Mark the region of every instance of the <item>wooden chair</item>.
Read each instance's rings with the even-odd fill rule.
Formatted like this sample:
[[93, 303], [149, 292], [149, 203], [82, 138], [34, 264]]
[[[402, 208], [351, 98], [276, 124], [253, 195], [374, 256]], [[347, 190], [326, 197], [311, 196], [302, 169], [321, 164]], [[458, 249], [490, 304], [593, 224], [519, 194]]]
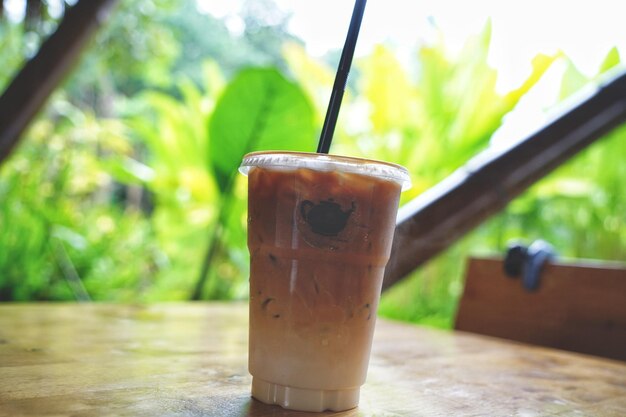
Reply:
[[465, 288], [459, 306], [455, 325], [456, 329], [529, 343], [626, 361], [626, 269], [623, 265], [547, 263], [542, 270], [539, 287], [534, 291], [524, 289], [520, 280], [505, 275], [502, 260], [470, 258], [467, 267]]

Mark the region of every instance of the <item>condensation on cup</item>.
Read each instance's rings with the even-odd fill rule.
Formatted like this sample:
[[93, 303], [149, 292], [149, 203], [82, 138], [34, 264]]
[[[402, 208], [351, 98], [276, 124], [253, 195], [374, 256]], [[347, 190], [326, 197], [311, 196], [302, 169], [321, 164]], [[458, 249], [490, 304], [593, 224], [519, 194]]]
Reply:
[[250, 253], [250, 286], [249, 371], [253, 377], [252, 396], [262, 402], [300, 411], [346, 410], [358, 406], [360, 387], [365, 381], [385, 265], [389, 258], [401, 190], [408, 188], [410, 182], [407, 170], [400, 166], [371, 160], [310, 153], [280, 152], [257, 152], [245, 156], [239, 171], [248, 175], [248, 245]]

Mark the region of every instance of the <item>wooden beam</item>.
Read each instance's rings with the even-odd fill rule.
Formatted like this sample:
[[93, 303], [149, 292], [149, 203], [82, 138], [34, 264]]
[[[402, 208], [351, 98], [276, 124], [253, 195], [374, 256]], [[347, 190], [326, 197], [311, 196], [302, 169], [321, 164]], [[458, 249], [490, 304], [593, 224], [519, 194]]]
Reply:
[[7, 158], [18, 142], [25, 129], [45, 103], [54, 90], [68, 73], [88, 41], [104, 21], [116, 0], [80, 0], [77, 4], [66, 11], [65, 16], [54, 33], [44, 42], [36, 55], [25, 64], [0, 97], [0, 163]]
[[490, 148], [481, 153], [440, 183], [402, 207], [399, 213], [391, 257], [386, 269], [383, 290], [388, 288], [418, 267], [450, 246], [471, 230], [505, 207], [510, 201], [553, 170], [599, 138], [626, 121], [626, 73], [621, 73], [586, 94], [573, 106], [538, 131], [504, 149]]

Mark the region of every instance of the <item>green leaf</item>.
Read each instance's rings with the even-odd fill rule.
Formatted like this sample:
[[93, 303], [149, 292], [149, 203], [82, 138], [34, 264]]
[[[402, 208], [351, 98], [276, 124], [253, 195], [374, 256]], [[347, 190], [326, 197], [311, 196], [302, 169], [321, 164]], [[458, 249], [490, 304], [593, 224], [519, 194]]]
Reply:
[[560, 51], [553, 55], [537, 54], [532, 60], [532, 69], [531, 73], [522, 84], [519, 88], [509, 92], [505, 97], [505, 104], [504, 113], [512, 110], [522, 97], [524, 95], [536, 84], [552, 65], [556, 60], [563, 57], [563, 53]]
[[567, 98], [574, 93], [578, 91], [586, 85], [589, 81], [587, 77], [576, 68], [576, 67], [569, 58], [565, 60], [567, 65], [562, 77], [559, 95], [559, 100], [561, 101]]
[[218, 101], [209, 124], [210, 143], [209, 148], [209, 160], [222, 193], [228, 192], [230, 182], [244, 155], [249, 152], [261, 150], [284, 150], [313, 151], [315, 146], [315, 130], [313, 109], [305, 94], [298, 85], [287, 80], [274, 68], [251, 68], [241, 71], [227, 87]]
[[599, 70], [599, 74], [605, 73], [610, 70], [616, 66], [620, 64], [621, 61], [619, 52], [617, 48], [613, 46], [604, 59], [601, 65]]
[[140, 185], [153, 181], [155, 174], [154, 170], [138, 161], [129, 157], [122, 156], [122, 157], [106, 159], [102, 161], [102, 165], [111, 176], [122, 183]]
[[364, 94], [371, 104], [370, 118], [373, 129], [376, 133], [385, 133], [394, 130], [398, 130], [415, 123], [414, 118], [415, 113], [416, 90], [409, 80], [408, 75], [392, 51], [381, 45], [377, 45], [370, 56], [364, 62], [362, 67], [363, 73], [363, 86]]
[[[295, 42], [287, 42], [283, 49], [283, 54], [289, 66], [290, 72], [312, 100], [317, 111], [316, 116], [320, 125], [323, 121], [328, 102], [329, 96], [334, 80], [334, 69], [330, 67], [326, 64], [310, 56], [303, 45]], [[348, 97], [344, 96], [344, 104]]]

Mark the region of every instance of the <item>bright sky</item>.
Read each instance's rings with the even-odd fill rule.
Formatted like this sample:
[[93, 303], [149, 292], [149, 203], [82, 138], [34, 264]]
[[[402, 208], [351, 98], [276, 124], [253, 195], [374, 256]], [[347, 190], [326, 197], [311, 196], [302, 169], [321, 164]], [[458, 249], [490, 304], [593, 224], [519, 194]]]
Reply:
[[[482, 28], [489, 17], [493, 22], [492, 43], [490, 62], [499, 72], [498, 84], [499, 90], [506, 91], [518, 85], [530, 71], [530, 62], [533, 56], [540, 52], [551, 54], [561, 49], [573, 60], [579, 69], [588, 75], [595, 74], [602, 60], [612, 46], [617, 46], [622, 57], [626, 57], [626, 0], [537, 0], [515, 1], [493, 0], [370, 0], [367, 4], [357, 47], [356, 56], [367, 54], [377, 42], [394, 45], [400, 57], [409, 57], [418, 42], [424, 42], [434, 35], [433, 24], [441, 28], [452, 51], [461, 47], [468, 35], [476, 33]], [[305, 41], [307, 49], [313, 56], [320, 56], [329, 50], [342, 48], [354, 3], [350, 0], [275, 0], [281, 9], [292, 14], [289, 30]], [[246, 0], [197, 0], [200, 10], [224, 19], [235, 34], [243, 28], [240, 12]], [[9, 15], [23, 14], [24, 0], [5, 0], [5, 6]], [[59, 12], [61, 0], [48, 0], [52, 13]]]
[[[441, 27], [452, 50], [459, 49], [469, 34], [478, 32], [490, 16], [493, 23], [493, 32], [490, 62], [499, 72], [499, 85], [504, 91], [516, 85], [530, 72], [530, 60], [538, 52], [553, 53], [559, 49], [563, 50], [581, 70], [589, 75], [595, 74], [602, 60], [611, 47], [618, 46], [622, 57], [626, 57], [626, 2], [619, 0], [580, 1], [576, 0], [529, 0], [522, 2], [487, 0], [370, 0], [367, 4], [355, 55], [367, 54], [374, 44], [385, 42], [396, 46], [401, 54], [410, 52], [416, 43], [433, 36], [432, 22]], [[354, 2], [345, 0], [275, 0], [281, 8], [292, 13], [290, 31], [304, 40], [311, 55], [320, 55], [331, 49], [341, 48], [344, 42]], [[241, 25], [238, 14], [245, 0], [198, 0], [201, 9], [220, 17], [225, 17], [235, 33]]]

